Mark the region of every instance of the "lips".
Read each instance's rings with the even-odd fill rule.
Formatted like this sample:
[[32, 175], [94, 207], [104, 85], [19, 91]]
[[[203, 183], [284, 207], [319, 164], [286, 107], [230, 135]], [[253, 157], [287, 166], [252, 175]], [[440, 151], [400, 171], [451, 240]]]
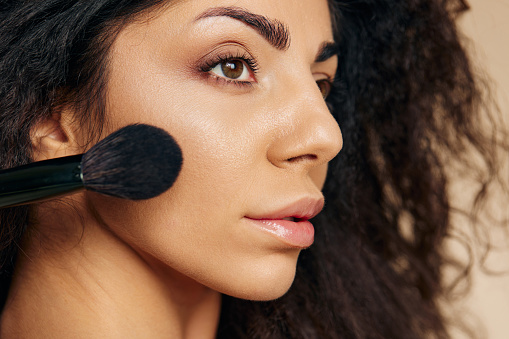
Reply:
[[262, 231], [269, 233], [277, 238], [290, 247], [301, 248], [306, 248], [312, 245], [314, 238], [314, 228], [309, 220], [315, 216], [323, 209], [324, 203], [323, 198], [313, 199], [315, 198], [304, 198], [289, 204], [282, 208], [266, 213], [250, 215], [245, 217], [253, 226], [257, 227]]

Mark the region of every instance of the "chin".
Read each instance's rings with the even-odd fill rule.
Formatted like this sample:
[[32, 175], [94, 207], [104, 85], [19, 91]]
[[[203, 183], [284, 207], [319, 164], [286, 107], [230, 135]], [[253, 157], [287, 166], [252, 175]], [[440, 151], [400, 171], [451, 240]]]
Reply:
[[288, 260], [272, 260], [269, 264], [265, 263], [248, 265], [251, 267], [243, 267], [243, 269], [235, 274], [232, 269], [227, 277], [223, 277], [220, 286], [209, 286], [222, 293], [236, 298], [257, 301], [265, 301], [277, 299], [287, 293], [294, 281], [296, 270], [296, 260], [289, 263]]
[[251, 284], [243, 286], [241, 288], [233, 290], [227, 290], [222, 293], [226, 294], [236, 298], [248, 300], [259, 301], [266, 301], [278, 299], [288, 292], [293, 282], [293, 276], [292, 279], [287, 280], [283, 281], [278, 281], [270, 283], [262, 282], [258, 280], [259, 284]]

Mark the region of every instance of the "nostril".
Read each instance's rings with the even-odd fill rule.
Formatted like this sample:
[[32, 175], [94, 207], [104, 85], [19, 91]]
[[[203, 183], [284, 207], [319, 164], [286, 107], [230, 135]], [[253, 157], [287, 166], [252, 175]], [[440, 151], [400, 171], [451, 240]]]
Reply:
[[286, 160], [289, 162], [296, 163], [306, 161], [315, 161], [319, 158], [316, 155], [312, 154], [311, 154], [300, 155], [302, 156], [293, 157]]

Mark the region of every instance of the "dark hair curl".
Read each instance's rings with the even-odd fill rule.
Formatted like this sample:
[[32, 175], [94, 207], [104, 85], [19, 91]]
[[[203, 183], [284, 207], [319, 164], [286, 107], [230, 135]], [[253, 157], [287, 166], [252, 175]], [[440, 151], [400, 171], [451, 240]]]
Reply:
[[[342, 152], [331, 164], [324, 192], [327, 203], [325, 210], [317, 219], [316, 243], [300, 255], [295, 283], [286, 295], [276, 301], [254, 302], [224, 296], [218, 338], [448, 338], [446, 322], [436, 302], [446, 290], [441, 282], [441, 268], [447, 260], [441, 246], [451, 227], [446, 166], [451, 158], [464, 163], [466, 150], [476, 150], [482, 157], [489, 178], [495, 171], [494, 146], [476, 126], [482, 96], [454, 23], [455, 16], [468, 7], [462, 0], [330, 0], [330, 6], [340, 53], [336, 84], [328, 102], [343, 132], [344, 144]], [[81, 115], [78, 119], [81, 124], [91, 124], [91, 130], [98, 131], [106, 119], [103, 96], [106, 87], [108, 49], [119, 29], [139, 13], [167, 1], [103, 0], [78, 0], [2, 1], [0, 15], [0, 169], [28, 163], [31, 159], [30, 130], [34, 124], [51, 114], [57, 114], [61, 105], [73, 105]], [[0, 261], [2, 277], [1, 294], [5, 302], [21, 236], [30, 224], [31, 212], [29, 206], [0, 209]]]

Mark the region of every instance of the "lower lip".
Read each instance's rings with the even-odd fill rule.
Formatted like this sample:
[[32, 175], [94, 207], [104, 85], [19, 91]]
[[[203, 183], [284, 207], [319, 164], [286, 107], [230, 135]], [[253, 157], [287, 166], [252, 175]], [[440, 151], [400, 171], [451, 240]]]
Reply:
[[312, 245], [314, 241], [314, 228], [311, 222], [307, 221], [292, 221], [281, 219], [254, 219], [246, 218], [263, 230], [277, 237], [291, 247], [306, 248]]

